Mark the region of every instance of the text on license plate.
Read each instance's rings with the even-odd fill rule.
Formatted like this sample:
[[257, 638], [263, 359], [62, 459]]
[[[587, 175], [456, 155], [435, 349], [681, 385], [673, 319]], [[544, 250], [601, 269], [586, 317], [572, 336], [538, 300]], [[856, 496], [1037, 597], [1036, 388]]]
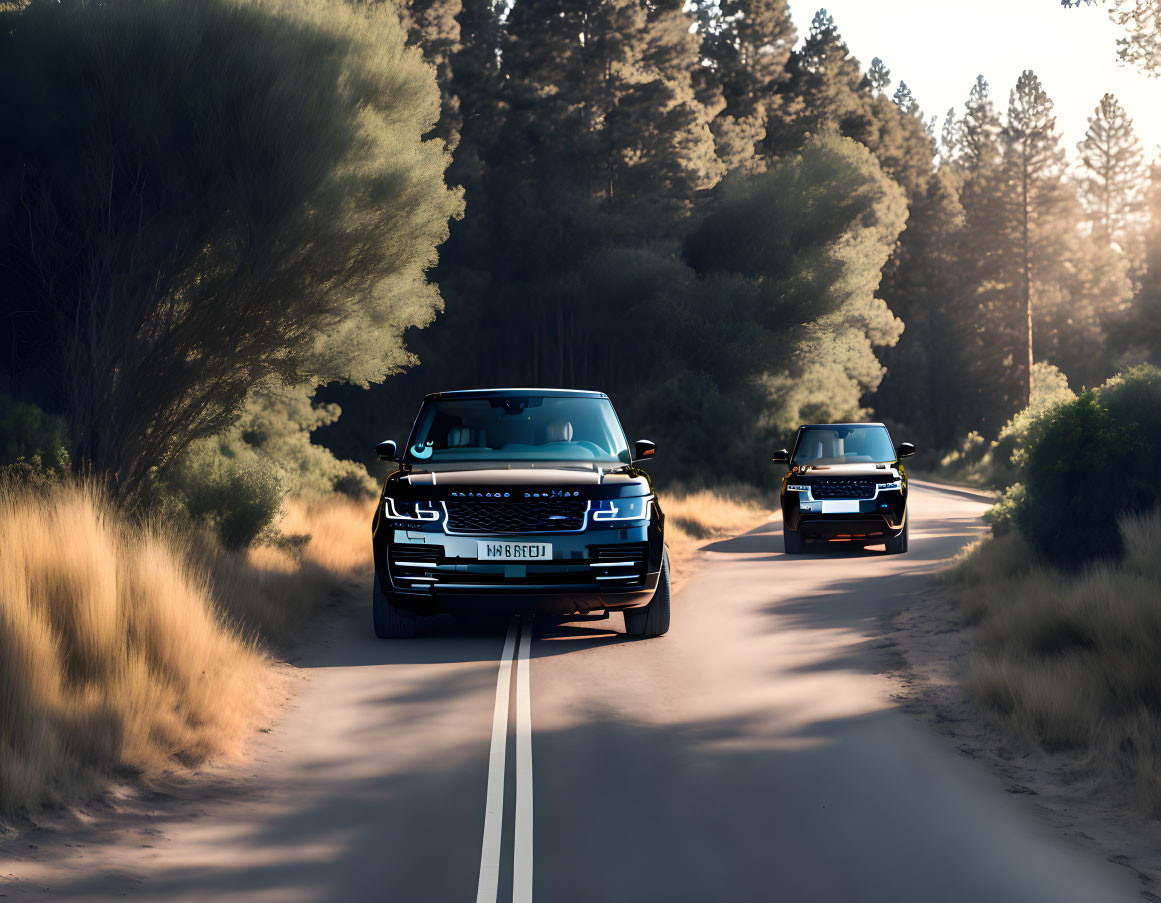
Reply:
[[478, 550], [477, 555], [478, 560], [530, 561], [551, 560], [553, 555], [551, 543], [508, 542], [501, 541], [477, 541]]

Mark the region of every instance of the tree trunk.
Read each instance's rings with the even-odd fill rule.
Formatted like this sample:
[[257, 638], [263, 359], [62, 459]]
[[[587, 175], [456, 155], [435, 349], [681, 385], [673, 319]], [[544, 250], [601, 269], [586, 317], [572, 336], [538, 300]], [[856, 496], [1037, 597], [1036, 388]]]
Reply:
[[1022, 176], [1021, 196], [1022, 204], [1022, 255], [1023, 301], [1026, 323], [1026, 361], [1024, 369], [1023, 406], [1027, 407], [1031, 402], [1031, 386], [1033, 359], [1033, 326], [1031, 286], [1030, 211], [1028, 157], [1029, 152], [1026, 146], [1021, 176]]

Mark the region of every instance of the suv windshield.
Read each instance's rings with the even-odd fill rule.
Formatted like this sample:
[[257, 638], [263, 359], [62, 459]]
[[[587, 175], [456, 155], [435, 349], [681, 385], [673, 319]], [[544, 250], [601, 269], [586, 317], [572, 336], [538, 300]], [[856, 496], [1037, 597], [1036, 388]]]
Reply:
[[800, 432], [795, 448], [792, 464], [831, 465], [861, 463], [884, 463], [893, 462], [898, 458], [885, 426], [880, 425], [839, 425], [833, 426], [804, 427]]
[[439, 463], [577, 462], [619, 466], [630, 463], [631, 457], [624, 433], [608, 398], [566, 396], [498, 395], [491, 397], [445, 398], [427, 402], [421, 412], [406, 450], [405, 461], [425, 467]]

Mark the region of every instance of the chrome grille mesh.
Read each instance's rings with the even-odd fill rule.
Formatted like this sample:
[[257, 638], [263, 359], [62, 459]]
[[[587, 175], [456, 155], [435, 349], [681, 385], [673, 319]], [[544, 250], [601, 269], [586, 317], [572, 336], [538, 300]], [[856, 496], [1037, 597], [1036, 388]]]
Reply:
[[587, 502], [581, 499], [534, 499], [530, 500], [451, 500], [446, 502], [448, 532], [464, 534], [500, 534], [578, 532], [584, 528]]

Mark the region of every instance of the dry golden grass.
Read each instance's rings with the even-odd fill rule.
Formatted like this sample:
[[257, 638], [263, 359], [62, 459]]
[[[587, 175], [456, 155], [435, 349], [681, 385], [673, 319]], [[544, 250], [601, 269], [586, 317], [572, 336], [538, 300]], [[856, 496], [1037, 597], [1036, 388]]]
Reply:
[[666, 538], [674, 587], [679, 586], [688, 574], [689, 564], [696, 550], [707, 542], [736, 535], [760, 525], [770, 518], [773, 504], [753, 487], [738, 485], [692, 491], [677, 489], [661, 494], [660, 501], [666, 516]]
[[1124, 563], [1096, 565], [1079, 575], [1061, 573], [1037, 563], [1023, 539], [1014, 534], [983, 542], [969, 551], [948, 579], [960, 589], [964, 619], [979, 626], [979, 638], [966, 675], [969, 690], [1015, 734], [1051, 749], [1075, 749], [1090, 755], [1092, 772], [1123, 791], [1137, 809], [1161, 817], [1161, 511], [1150, 515], [1125, 518], [1121, 524], [1127, 552]]
[[370, 580], [372, 561], [369, 507], [338, 496], [309, 501], [289, 500], [277, 528], [284, 534], [303, 542], [294, 546], [263, 545], [231, 553], [212, 545], [203, 549], [203, 558], [207, 563], [224, 610], [247, 637], [254, 636], [282, 645], [290, 642], [303, 622], [323, 602], [342, 592], [343, 586]]
[[0, 813], [27, 811], [92, 795], [115, 776], [133, 774], [152, 777], [174, 767], [238, 754], [253, 722], [271, 702], [274, 673], [261, 641], [285, 639], [340, 579], [362, 577], [370, 558], [365, 512], [343, 502], [291, 507], [287, 519], [313, 536], [297, 555], [265, 547], [245, 553], [220, 553], [204, 539], [126, 523], [93, 489], [70, 486], [39, 492], [0, 487], [0, 787]]

